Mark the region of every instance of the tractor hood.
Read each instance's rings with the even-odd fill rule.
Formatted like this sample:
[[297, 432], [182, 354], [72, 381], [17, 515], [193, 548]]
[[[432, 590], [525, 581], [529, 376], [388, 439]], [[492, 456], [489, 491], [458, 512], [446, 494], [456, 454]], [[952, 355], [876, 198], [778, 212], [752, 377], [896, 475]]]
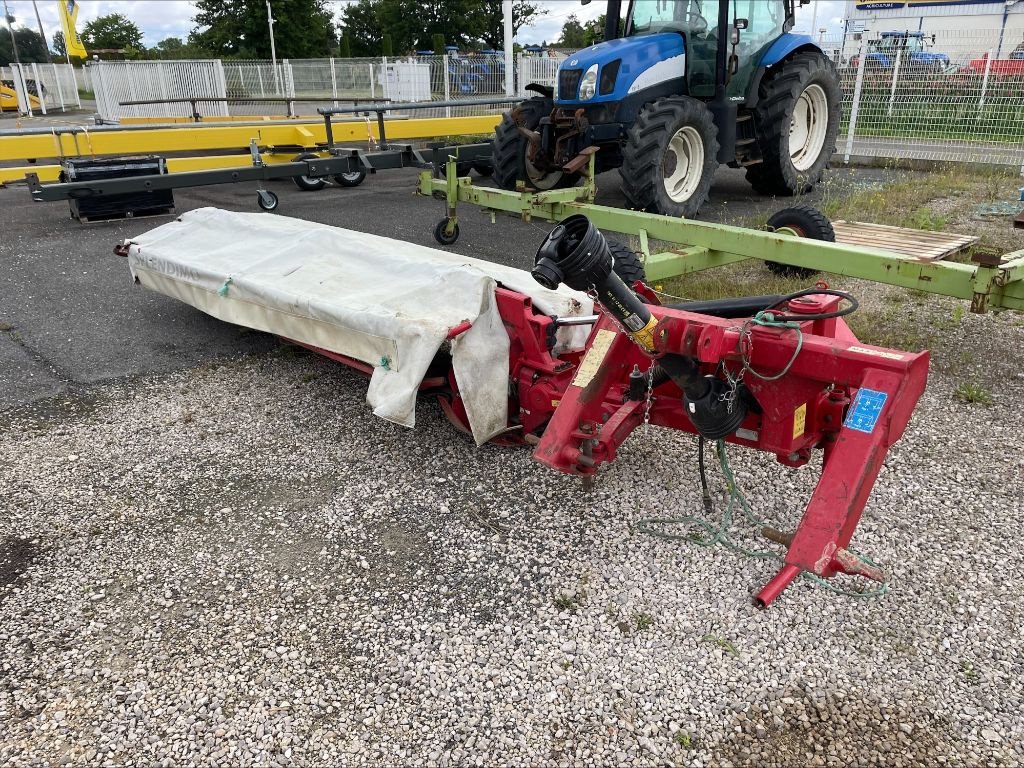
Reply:
[[[685, 74], [684, 40], [680, 34], [672, 32], [622, 38], [603, 42], [572, 54], [559, 67], [555, 101], [560, 106], [581, 106], [620, 101], [628, 95], [673, 79], [683, 78]], [[593, 97], [586, 99], [580, 98], [588, 79], [593, 79]], [[595, 67], [597, 72], [588, 77], [587, 72]]]

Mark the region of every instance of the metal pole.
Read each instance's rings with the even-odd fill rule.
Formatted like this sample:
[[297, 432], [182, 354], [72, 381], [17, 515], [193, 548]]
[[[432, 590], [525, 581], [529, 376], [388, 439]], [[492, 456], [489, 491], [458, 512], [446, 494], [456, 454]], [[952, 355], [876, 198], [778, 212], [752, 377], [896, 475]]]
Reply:
[[42, 114], [47, 115], [45, 88], [38, 69], [38, 65], [34, 62], [30, 64], [36, 86], [37, 97], [38, 97]]
[[20, 60], [16, 40], [12, 26], [12, 16], [9, 9], [7, 0], [4, 0], [5, 21], [6, 21], [11, 39], [12, 45], [12, 49], [14, 60], [14, 64], [20, 65]]
[[504, 55], [505, 77], [505, 96], [514, 96], [514, 75], [515, 71], [513, 61], [513, 4], [512, 0], [503, 0], [502, 4], [504, 24]]
[[39, 33], [46, 51], [48, 61], [52, 61], [47, 42], [46, 37], [37, 6], [36, 0], [32, 0], [32, 2], [37, 20], [39, 31]]
[[902, 48], [898, 48], [897, 51], [893, 70], [889, 101], [888, 105], [887, 116], [891, 116], [898, 78], [901, 66]]
[[862, 35], [859, 55], [858, 66], [853, 97], [853, 102], [849, 122], [847, 140], [844, 155], [844, 162], [848, 164], [852, 153], [853, 142], [861, 95], [866, 61], [866, 47], [867, 37]]
[[[449, 61], [449, 57], [446, 52], [442, 57], [442, 69], [444, 73], [444, 101], [450, 101], [450, 82]], [[445, 107], [445, 116], [450, 119], [451, 116], [451, 107]]]
[[[978, 106], [980, 110], [984, 105], [991, 65], [993, 51], [989, 50], [986, 57], [985, 67], [981, 89], [981, 93]], [[978, 116], [980, 119], [980, 111]]]
[[282, 95], [280, 77], [277, 66], [276, 51], [274, 32], [274, 21], [271, 4], [270, 0], [266, 0], [266, 4], [267, 8], [271, 50], [273, 67], [275, 75], [275, 82], [277, 86], [278, 95]]
[[814, 34], [816, 27], [816, 22], [818, 11], [818, 1], [814, 0], [813, 5], [812, 16], [810, 28], [810, 34]]

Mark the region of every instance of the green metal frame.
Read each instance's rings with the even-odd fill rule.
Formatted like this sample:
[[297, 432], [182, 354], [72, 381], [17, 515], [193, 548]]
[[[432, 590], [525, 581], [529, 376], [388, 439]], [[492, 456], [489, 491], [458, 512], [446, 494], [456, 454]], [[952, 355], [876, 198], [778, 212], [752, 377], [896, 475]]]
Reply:
[[[468, 177], [456, 178], [456, 162], [449, 158], [446, 179], [434, 179], [429, 172], [421, 173], [417, 192], [446, 200], [449, 219], [455, 219], [458, 202], [472, 203], [492, 212], [514, 213], [527, 222], [534, 218], [555, 223], [572, 214], [585, 214], [598, 228], [638, 237], [648, 279], [656, 281], [750, 259], [759, 259], [969, 300], [972, 312], [982, 313], [990, 309], [1024, 310], [1024, 249], [1003, 255], [998, 264], [922, 261], [879, 250], [798, 237], [780, 231], [770, 232], [609, 207], [595, 204], [594, 159], [591, 155], [583, 186], [540, 192], [511, 191], [474, 186]], [[673, 249], [652, 253], [648, 244], [651, 239], [673, 244]]]

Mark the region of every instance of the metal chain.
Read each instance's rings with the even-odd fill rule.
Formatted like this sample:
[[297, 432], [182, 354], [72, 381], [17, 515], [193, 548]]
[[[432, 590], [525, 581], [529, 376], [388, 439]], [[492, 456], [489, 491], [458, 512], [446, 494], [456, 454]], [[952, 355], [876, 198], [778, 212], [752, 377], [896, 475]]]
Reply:
[[653, 379], [654, 375], [655, 363], [652, 361], [647, 373], [647, 388], [645, 397], [644, 418], [644, 437], [648, 436], [650, 423], [650, 413], [652, 405]]

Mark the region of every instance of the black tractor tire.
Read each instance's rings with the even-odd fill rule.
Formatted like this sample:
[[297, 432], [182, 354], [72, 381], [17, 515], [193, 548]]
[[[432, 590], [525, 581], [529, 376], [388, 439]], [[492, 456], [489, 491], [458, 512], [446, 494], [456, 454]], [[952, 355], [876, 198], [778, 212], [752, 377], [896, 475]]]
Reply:
[[[548, 174], [542, 179], [531, 179], [527, 171], [526, 156], [528, 141], [519, 131], [519, 127], [510, 112], [505, 112], [500, 123], [495, 130], [495, 135], [492, 145], [492, 177], [499, 188], [514, 190], [518, 180], [523, 180], [531, 187], [542, 190], [571, 187], [579, 181], [579, 174], [569, 174], [558, 171]], [[549, 115], [553, 109], [553, 100], [545, 97], [535, 97], [522, 102], [518, 108], [523, 126], [532, 130], [536, 130], [541, 119]]]
[[[801, 237], [831, 242], [835, 242], [835, 234], [832, 224], [826, 216], [816, 209], [808, 206], [795, 206], [778, 211], [769, 219], [766, 226], [769, 231], [775, 231], [783, 228], [792, 230]], [[785, 277], [806, 279], [818, 274], [816, 270], [767, 261], [766, 266], [772, 273]]]
[[[677, 217], [694, 218], [708, 197], [718, 162], [717, 130], [711, 112], [704, 103], [690, 97], [669, 97], [659, 99], [645, 106], [628, 132], [620, 174], [622, 178], [621, 188], [631, 208]], [[666, 186], [666, 179], [673, 177], [681, 158], [671, 143], [678, 137], [684, 147], [694, 148], [697, 141], [703, 154], [699, 163], [700, 177], [696, 180], [686, 170], [682, 188], [673, 199]]]
[[613, 270], [629, 288], [636, 282], [646, 282], [646, 275], [644, 265], [639, 255], [627, 246], [621, 243], [611, 240], [606, 240], [609, 250], [613, 257]]
[[[779, 65], [772, 74], [761, 82], [758, 102], [754, 112], [755, 131], [763, 162], [747, 167], [746, 178], [759, 194], [786, 196], [806, 194], [820, 181], [835, 149], [840, 120], [841, 93], [838, 73], [831, 61], [820, 53], [804, 51]], [[810, 164], [802, 162], [800, 168], [795, 165], [790, 149], [790, 137], [796, 107], [805, 93], [811, 94], [813, 86], [821, 90], [826, 107], [824, 139], [818, 154]], [[808, 101], [814, 101], [809, 94]]]

